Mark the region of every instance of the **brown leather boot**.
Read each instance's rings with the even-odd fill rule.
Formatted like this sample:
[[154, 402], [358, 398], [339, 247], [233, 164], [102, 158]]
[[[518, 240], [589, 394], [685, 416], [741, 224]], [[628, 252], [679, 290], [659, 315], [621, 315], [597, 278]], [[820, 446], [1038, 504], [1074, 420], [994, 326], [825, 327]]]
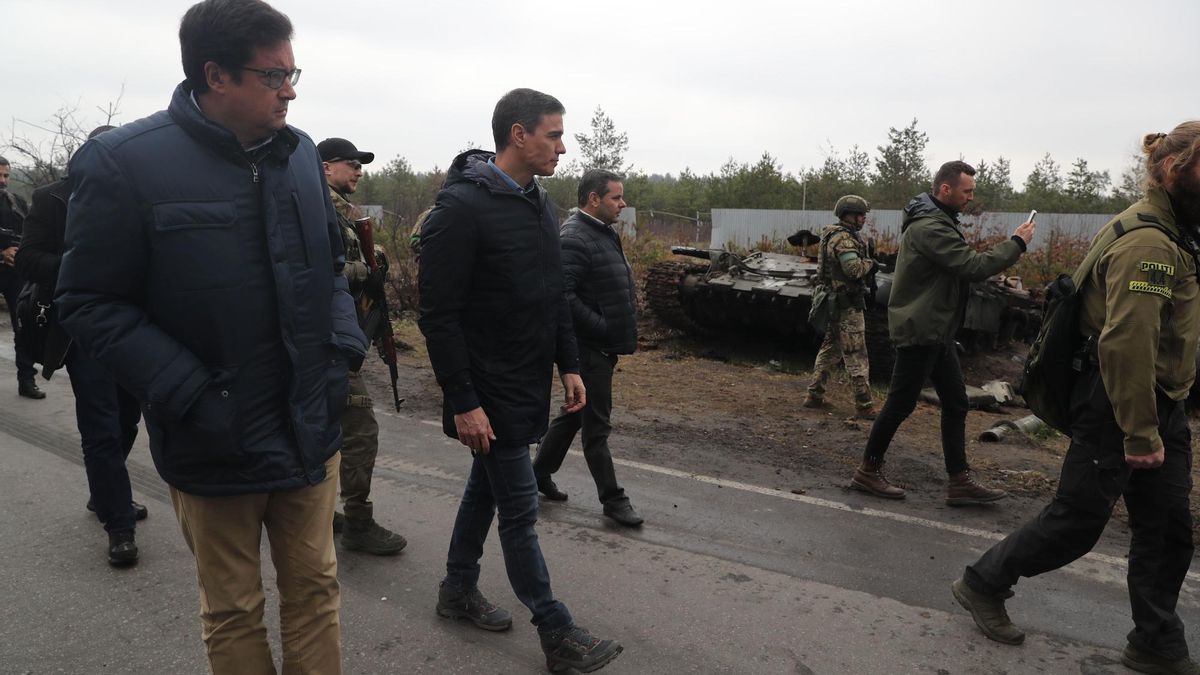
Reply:
[[828, 407], [828, 405], [824, 400], [822, 396], [808, 393], [802, 403], [802, 407], [816, 409], [823, 409]]
[[849, 487], [861, 491], [880, 497], [890, 499], [901, 499], [905, 497], [905, 491], [897, 486], [892, 485], [884, 475], [882, 469], [883, 463], [864, 459], [861, 465], [856, 470]]
[[876, 410], [873, 403], [867, 402], [868, 403], [856, 405], [855, 418], [862, 420], [874, 420], [876, 417]]
[[1008, 496], [1006, 491], [999, 489], [990, 488], [977, 481], [973, 472], [969, 469], [950, 476], [947, 487], [946, 504], [951, 506], [974, 505], [993, 502]]

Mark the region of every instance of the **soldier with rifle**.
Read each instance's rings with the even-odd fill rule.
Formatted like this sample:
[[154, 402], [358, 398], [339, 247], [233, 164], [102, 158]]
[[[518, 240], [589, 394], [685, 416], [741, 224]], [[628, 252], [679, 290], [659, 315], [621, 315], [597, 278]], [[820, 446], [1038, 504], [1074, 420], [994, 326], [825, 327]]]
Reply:
[[[350, 141], [340, 138], [329, 138], [318, 144], [333, 204], [338, 216], [346, 262], [343, 272], [354, 296], [360, 325], [367, 337], [376, 343], [385, 362], [389, 365], [395, 408], [399, 409], [395, 344], [384, 293], [387, 265], [382, 250], [374, 246], [372, 225], [347, 198], [356, 191], [357, 183], [362, 175], [362, 165], [374, 161], [373, 153], [359, 151]], [[381, 526], [373, 519], [373, 505], [369, 498], [371, 480], [378, 449], [378, 425], [372, 407], [372, 401], [360, 371], [349, 371], [349, 398], [341, 420], [343, 439], [340, 481], [344, 515], [334, 512], [333, 531], [342, 533], [342, 544], [346, 550], [367, 552], [376, 555], [395, 555], [408, 545], [404, 537]]]

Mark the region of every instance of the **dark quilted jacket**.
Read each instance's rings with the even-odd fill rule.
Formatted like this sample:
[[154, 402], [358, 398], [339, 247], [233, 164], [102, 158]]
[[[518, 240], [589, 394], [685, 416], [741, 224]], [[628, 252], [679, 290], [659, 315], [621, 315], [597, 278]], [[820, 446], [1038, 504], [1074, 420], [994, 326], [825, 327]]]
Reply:
[[475, 149], [459, 155], [453, 162], [435, 206], [422, 227], [419, 279], [420, 307], [419, 325], [426, 339], [431, 364], [444, 394], [443, 425], [446, 435], [457, 437], [452, 415], [483, 407], [499, 442], [519, 444], [537, 441], [547, 429], [553, 368], [556, 362], [561, 373], [579, 373], [578, 352], [563, 284], [556, 209], [539, 186], [526, 193], [509, 186], [488, 163], [493, 154]]
[[341, 269], [343, 262], [337, 223], [316, 149], [310, 138], [288, 126], [257, 152], [247, 154], [230, 131], [206, 119], [180, 84], [168, 109], [101, 135], [83, 145], [71, 163], [73, 184], [57, 296], [63, 326], [86, 352], [109, 369], [118, 383], [142, 401], [155, 465], [166, 482], [193, 495], [223, 495], [271, 491], [316, 484], [324, 478], [324, 464], [341, 446], [340, 415], [347, 399], [347, 361], [360, 361], [367, 348]]
[[565, 287], [572, 314], [576, 336], [579, 342], [599, 351], [614, 354], [630, 354], [635, 351], [637, 337], [635, 288], [632, 271], [624, 255], [619, 235], [613, 228], [581, 212], [575, 212], [561, 227], [561, 240]]

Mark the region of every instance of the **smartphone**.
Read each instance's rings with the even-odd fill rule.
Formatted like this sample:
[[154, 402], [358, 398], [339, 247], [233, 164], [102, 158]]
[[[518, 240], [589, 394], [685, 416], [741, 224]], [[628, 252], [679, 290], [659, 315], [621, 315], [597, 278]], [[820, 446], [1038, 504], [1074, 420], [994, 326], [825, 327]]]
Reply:
[[1026, 222], [1030, 222], [1031, 223], [1035, 221], [1036, 216], [1038, 212], [1036, 209], [1030, 211], [1029, 215]]

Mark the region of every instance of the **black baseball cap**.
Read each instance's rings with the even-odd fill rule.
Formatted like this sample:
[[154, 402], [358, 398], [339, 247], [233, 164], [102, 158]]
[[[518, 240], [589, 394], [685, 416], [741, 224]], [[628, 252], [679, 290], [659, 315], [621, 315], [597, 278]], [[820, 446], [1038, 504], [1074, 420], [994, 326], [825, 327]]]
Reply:
[[329, 162], [340, 160], [357, 160], [364, 164], [372, 163], [375, 154], [368, 152], [362, 152], [357, 149], [354, 144], [344, 138], [327, 138], [319, 143], [317, 147], [322, 161]]

